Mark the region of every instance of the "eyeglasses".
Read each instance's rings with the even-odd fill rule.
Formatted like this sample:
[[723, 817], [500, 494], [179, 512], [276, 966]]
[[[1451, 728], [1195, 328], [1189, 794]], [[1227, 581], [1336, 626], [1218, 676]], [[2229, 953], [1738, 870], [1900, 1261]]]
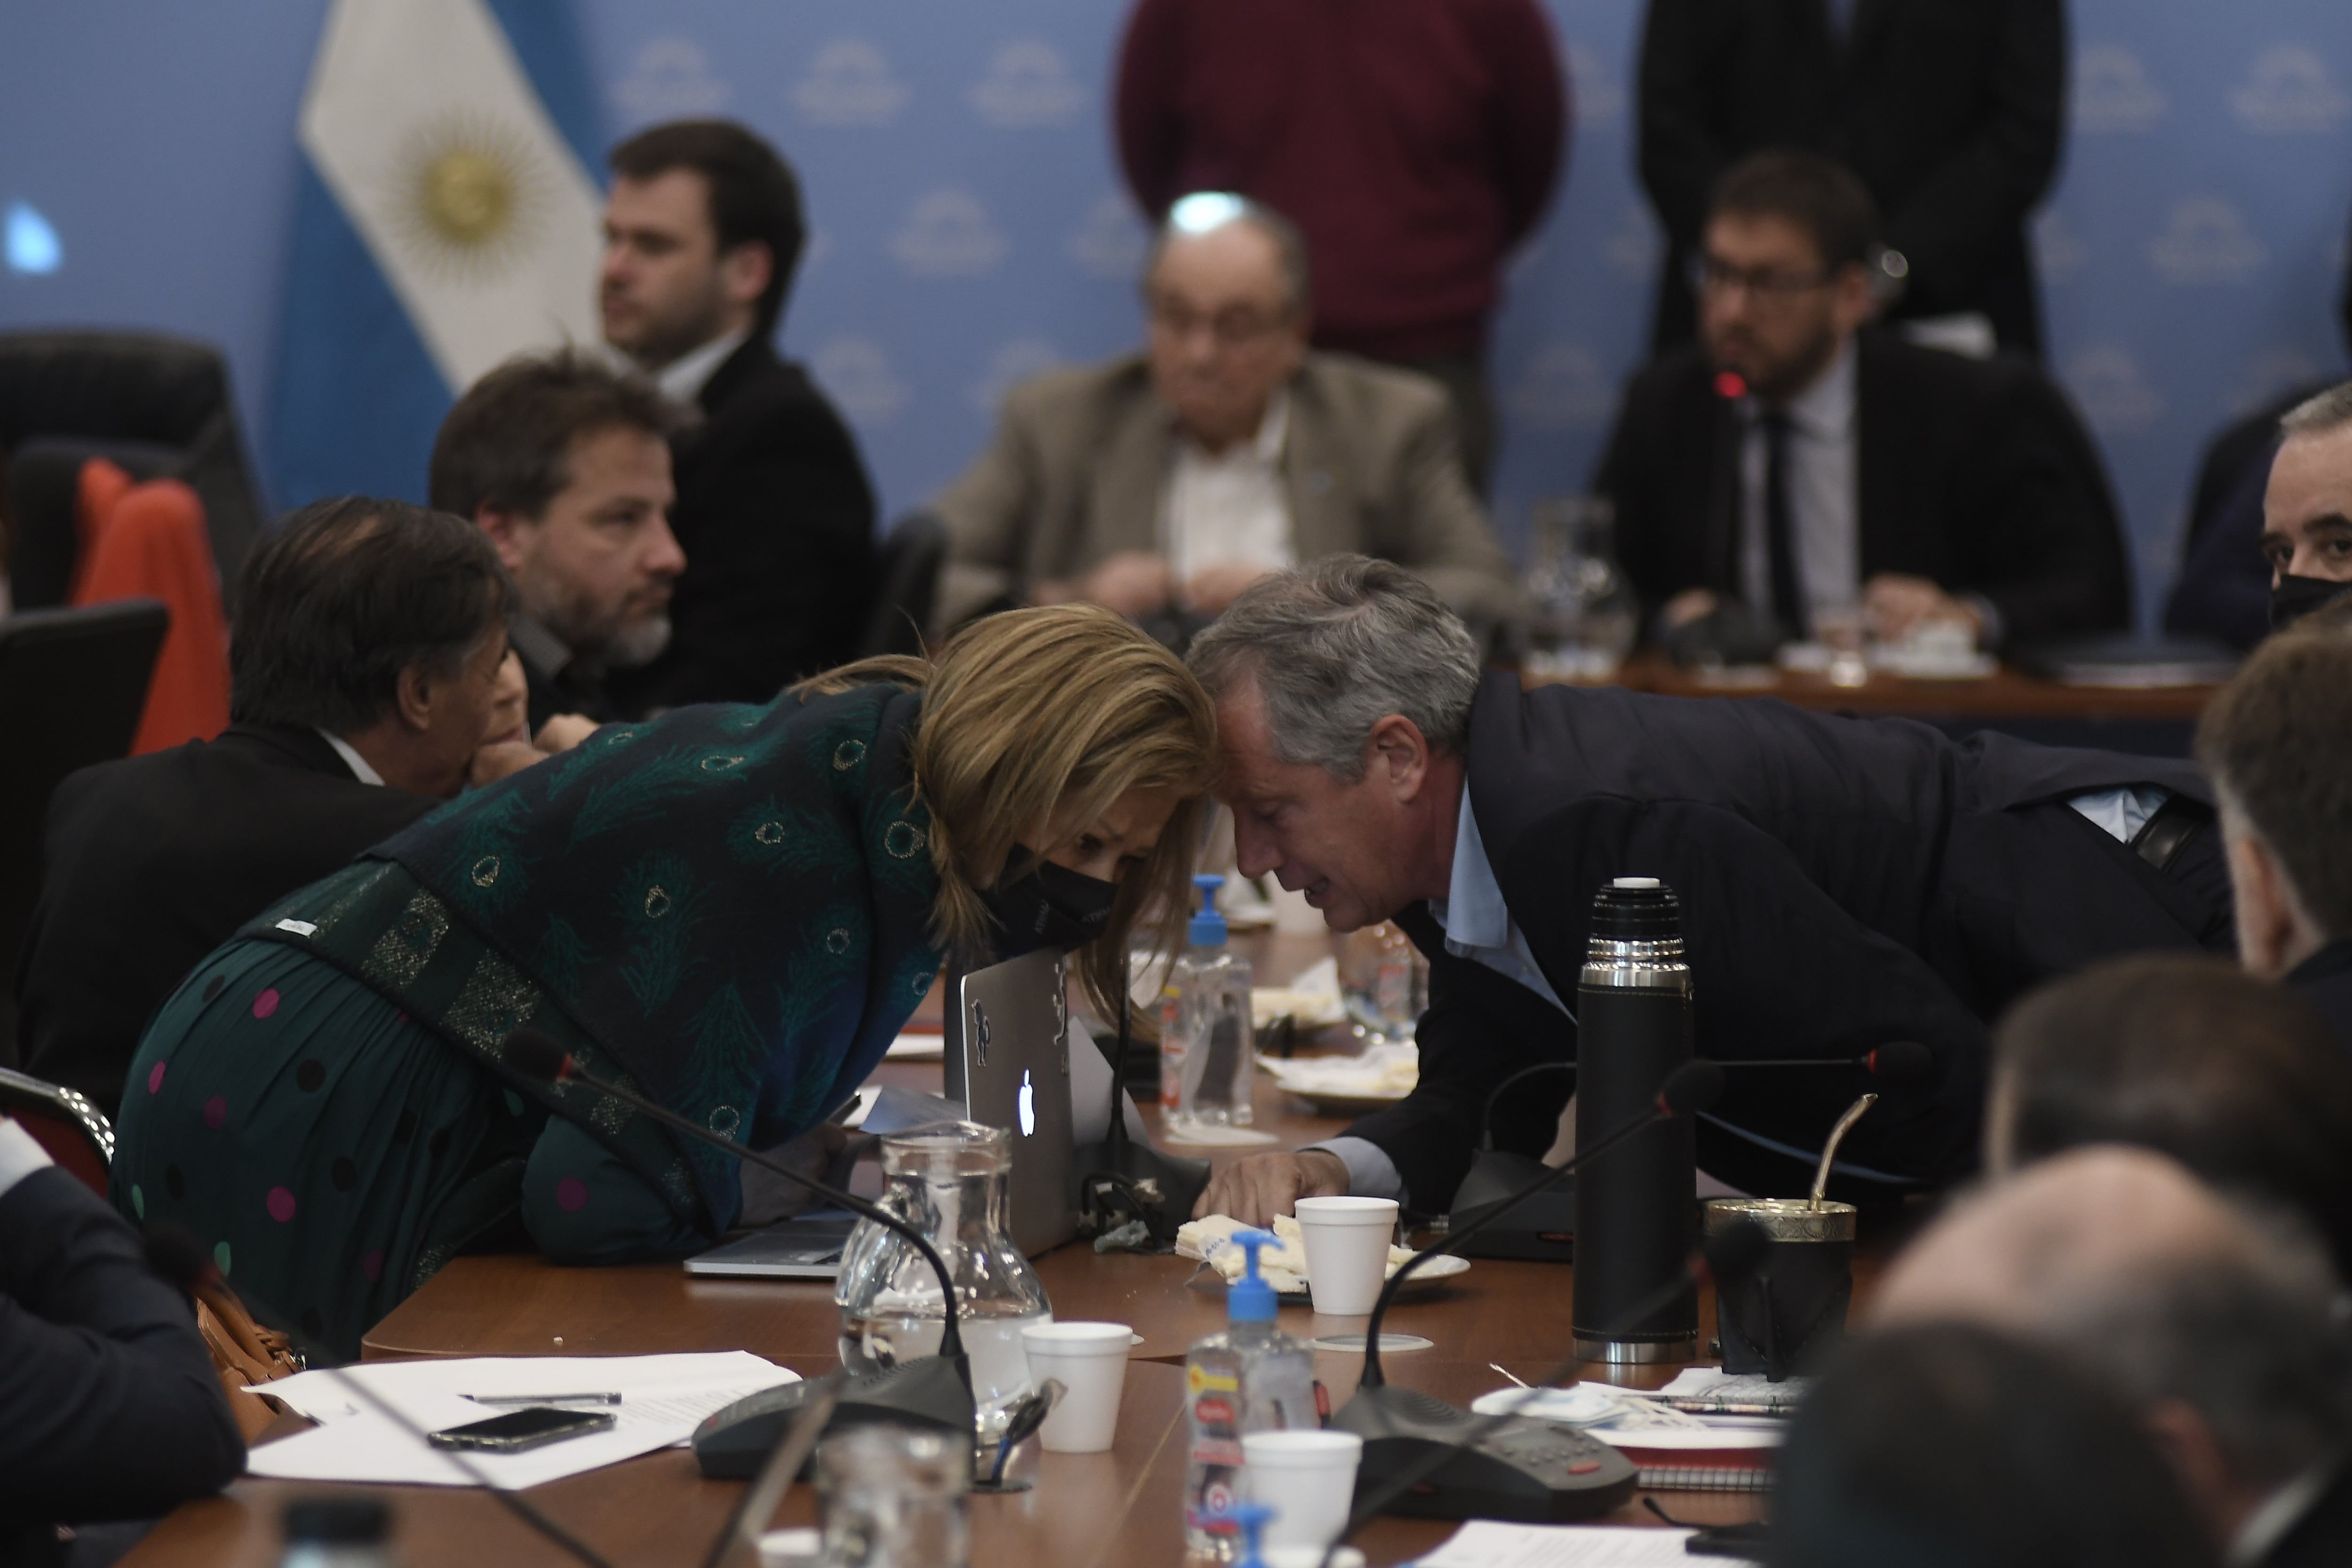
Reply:
[[1741, 268], [1709, 256], [1694, 257], [1689, 268], [1689, 279], [1694, 289], [1703, 294], [1724, 295], [1736, 289], [1743, 289], [1760, 303], [1775, 306], [1789, 304], [1801, 295], [1832, 285], [1835, 275], [1828, 272], [1802, 274], [1769, 268]]
[[1290, 318], [1274, 315], [1248, 307], [1234, 307], [1210, 313], [1199, 312], [1178, 301], [1156, 299], [1146, 301], [1151, 330], [1181, 339], [1205, 330], [1221, 348], [1242, 348], [1266, 337], [1285, 326]]

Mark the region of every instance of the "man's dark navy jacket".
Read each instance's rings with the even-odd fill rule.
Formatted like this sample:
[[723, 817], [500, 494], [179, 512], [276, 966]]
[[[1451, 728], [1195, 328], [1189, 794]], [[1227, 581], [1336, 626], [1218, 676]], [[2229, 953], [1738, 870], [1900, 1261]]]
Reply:
[[[2230, 947], [2230, 908], [2216, 831], [2204, 826], [2162, 872], [2063, 803], [2083, 793], [2153, 784], [2210, 805], [2210, 791], [2189, 763], [2037, 746], [1991, 733], [1957, 743], [1926, 724], [1817, 716], [1772, 700], [1678, 699], [1556, 685], [1522, 693], [1513, 676], [1489, 673], [1473, 711], [1467, 774], [1472, 811], [1511, 915], [1556, 994], [1573, 1009], [1594, 892], [1616, 876], [1659, 876], [1678, 894], [1695, 984], [1698, 1054], [1723, 1059], [1854, 1056], [1895, 1040], [1918, 1040], [1933, 1052], [1934, 1073], [1916, 1086], [1886, 1087], [1853, 1069], [1740, 1072], [1699, 1135], [1702, 1167], [1752, 1192], [1796, 1193], [1811, 1176], [1810, 1163], [1770, 1152], [1731, 1128], [1809, 1152], [1857, 1094], [1877, 1087], [1883, 1099], [1849, 1137], [1841, 1163], [1928, 1184], [1958, 1179], [1975, 1166], [1991, 1019], [2032, 984], [2120, 952]], [[1443, 1208], [1468, 1166], [1486, 1096], [1510, 1072], [1539, 1061], [1574, 1059], [1576, 1028], [1544, 999], [1475, 961], [1448, 953], [1426, 904], [1397, 917], [1433, 963], [1431, 1005], [1420, 1026], [1421, 1081], [1408, 1100], [1349, 1129], [1388, 1152], [1417, 1208]], [[1546, 1094], [1538, 1079], [1497, 1114], [1499, 1142], [1539, 1152], [1549, 1142], [1566, 1081]]]

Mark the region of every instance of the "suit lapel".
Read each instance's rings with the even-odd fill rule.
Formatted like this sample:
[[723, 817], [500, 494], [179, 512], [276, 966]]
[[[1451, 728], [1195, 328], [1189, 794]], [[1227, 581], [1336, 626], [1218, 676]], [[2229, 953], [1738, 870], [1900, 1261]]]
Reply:
[[1889, 402], [1899, 395], [1890, 384], [1890, 365], [1869, 331], [1858, 335], [1855, 393], [1856, 493], [1859, 575], [1865, 583], [1877, 573], [1891, 569], [1901, 554], [1894, 536], [1901, 517], [1900, 455], [1890, 450], [1903, 412]]
[[1294, 378], [1282, 464], [1295, 556], [1301, 562], [1361, 550], [1371, 542], [1353, 522], [1354, 499], [1345, 491], [1345, 468], [1339, 461], [1331, 413], [1309, 371]]
[[1097, 551], [1084, 564], [1089, 564], [1123, 551], [1158, 552], [1160, 548], [1160, 518], [1162, 494], [1172, 457], [1172, 443], [1168, 416], [1144, 377], [1139, 395], [1129, 397], [1104, 434], [1104, 447], [1089, 488], [1090, 526], [1079, 529], [1080, 541], [1094, 541]]

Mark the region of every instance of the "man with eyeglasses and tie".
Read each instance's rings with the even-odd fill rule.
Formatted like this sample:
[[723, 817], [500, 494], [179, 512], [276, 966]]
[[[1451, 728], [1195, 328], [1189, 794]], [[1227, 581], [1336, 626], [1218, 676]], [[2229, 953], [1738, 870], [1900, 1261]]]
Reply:
[[1853, 174], [1812, 153], [1771, 151], [1737, 163], [1717, 186], [1694, 271], [1701, 342], [1657, 359], [1630, 384], [1595, 489], [1615, 499], [1622, 564], [1664, 635], [1759, 649], [1788, 640], [1905, 639], [1938, 622], [1962, 627], [1978, 648], [1998, 651], [2128, 626], [2130, 610], [2125, 540], [2097, 453], [2062, 393], [2034, 367], [2016, 358], [1973, 359], [1918, 345], [1873, 327], [1884, 280], [1901, 265], [1880, 247], [1874, 205]]
[[1252, 583], [1279, 569], [1340, 552], [1368, 553], [1412, 569], [1472, 625], [1490, 628], [1517, 617], [1519, 601], [1509, 564], [1464, 476], [1446, 393], [1434, 379], [1307, 347], [1312, 309], [1306, 247], [1295, 227], [1269, 207], [1226, 193], [1197, 193], [1175, 202], [1146, 259], [1143, 294], [1149, 321], [1146, 351], [1092, 366], [1045, 372], [1006, 392], [993, 444], [931, 503], [950, 535], [939, 610], [946, 626], [999, 607], [1082, 599], [1109, 606], [1180, 647]]

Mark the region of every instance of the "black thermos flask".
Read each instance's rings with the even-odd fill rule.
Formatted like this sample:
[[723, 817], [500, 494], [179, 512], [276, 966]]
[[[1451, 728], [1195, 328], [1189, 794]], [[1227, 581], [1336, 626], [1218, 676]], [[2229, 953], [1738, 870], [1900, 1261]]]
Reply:
[[[1696, 1304], [1690, 1293], [1634, 1321], [1632, 1314], [1684, 1270], [1696, 1241], [1696, 1137], [1691, 1119], [1678, 1118], [1652, 1126], [1578, 1172], [1572, 1323], [1576, 1353], [1610, 1364], [1691, 1361], [1696, 1350]], [[1578, 989], [1576, 1145], [1581, 1151], [1651, 1111], [1664, 1079], [1694, 1057], [1692, 978], [1685, 959], [1678, 902], [1673, 891], [1655, 878], [1619, 878], [1596, 894], [1587, 957]]]

